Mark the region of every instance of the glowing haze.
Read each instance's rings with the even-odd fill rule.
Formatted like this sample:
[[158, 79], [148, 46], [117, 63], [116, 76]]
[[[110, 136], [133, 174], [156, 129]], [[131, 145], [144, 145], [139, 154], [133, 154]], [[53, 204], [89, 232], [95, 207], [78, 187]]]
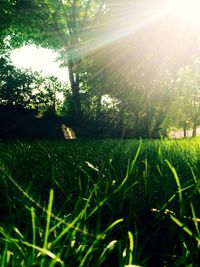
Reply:
[[183, 20], [188, 23], [198, 24], [199, 27], [200, 23], [200, 1], [198, 0], [170, 0], [168, 4], [168, 11], [173, 15], [182, 20]]
[[39, 48], [33, 45], [28, 45], [14, 50], [11, 55], [11, 59], [14, 65], [20, 68], [30, 68], [34, 71], [42, 71], [43, 74], [49, 76], [56, 76], [61, 81], [68, 81], [68, 72], [67, 68], [60, 68], [58, 62], [56, 62], [56, 58], [58, 57], [58, 54], [49, 49]]
[[[96, 31], [101, 33], [98, 37], [89, 39], [85, 42], [80, 42], [81, 46], [76, 46], [75, 51], [78, 55], [80, 52], [80, 57], [83, 57], [102, 49], [106, 49], [109, 45], [117, 42], [126, 37], [141, 34], [137, 40], [132, 41], [131, 45], [134, 46], [136, 44], [138, 48], [137, 52], [130, 48], [130, 51], [125, 50], [124, 53], [132, 53], [126, 56], [131, 60], [144, 49], [148, 50], [151, 47], [156, 50], [155, 54], [161, 53], [160, 60], [158, 63], [160, 68], [163, 58], [163, 54], [166, 58], [166, 54], [170, 55], [176, 61], [175, 56], [171, 55], [174, 51], [178, 51], [178, 46], [183, 46], [180, 51], [187, 51], [188, 55], [190, 54], [189, 46], [194, 47], [192, 43], [193, 39], [189, 35], [189, 28], [186, 31], [178, 29], [179, 25], [174, 23], [169, 19], [172, 17], [185, 25], [184, 27], [190, 27], [190, 33], [192, 29], [200, 29], [200, 0], [142, 0], [138, 1], [128, 0], [110, 0], [111, 9], [113, 10], [112, 19], [108, 27], [103, 22]], [[50, 50], [42, 48], [37, 48], [32, 45], [30, 46], [26, 46], [16, 50], [12, 54], [11, 59], [16, 66], [23, 68], [31, 68], [34, 70], [41, 70], [46, 75], [52, 75], [56, 76], [62, 81], [68, 81], [68, 74], [67, 69], [61, 69], [55, 60], [58, 55]], [[112, 60], [116, 60], [120, 55], [112, 55]], [[162, 29], [161, 23], [169, 26]], [[146, 54], [144, 50], [142, 55]], [[84, 33], [88, 36], [88, 32]]]

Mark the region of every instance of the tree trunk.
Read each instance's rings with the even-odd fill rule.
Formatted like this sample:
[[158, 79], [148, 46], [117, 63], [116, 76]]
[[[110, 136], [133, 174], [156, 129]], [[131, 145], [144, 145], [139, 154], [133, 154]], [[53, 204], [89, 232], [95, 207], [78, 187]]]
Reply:
[[147, 123], [147, 138], [150, 139], [151, 138], [152, 128], [151, 122], [148, 120]]
[[95, 119], [97, 123], [99, 122], [101, 110], [101, 102], [102, 96], [100, 95], [97, 96], [96, 107], [96, 118]]
[[192, 129], [192, 137], [195, 137], [197, 133], [197, 125], [195, 121]]
[[188, 137], [187, 136], [186, 126], [183, 127], [184, 138]]
[[125, 124], [124, 120], [125, 106], [122, 100], [120, 107], [119, 114], [119, 122], [120, 136], [123, 140], [125, 136]]
[[146, 124], [146, 134], [147, 138], [151, 138], [152, 136], [152, 132], [154, 124], [154, 110], [152, 108], [148, 108], [147, 112], [147, 116], [146, 121], [147, 119]]
[[133, 137], [138, 137], [136, 138], [140, 137], [139, 134], [140, 136], [139, 129], [139, 112], [135, 112], [134, 116], [135, 118], [134, 128], [133, 133]]
[[75, 117], [80, 119], [81, 117], [81, 104], [80, 97], [79, 78], [79, 74], [75, 73], [74, 69], [74, 65], [72, 61], [69, 61], [68, 64], [69, 79], [71, 87], [72, 92], [72, 96], [73, 114]]

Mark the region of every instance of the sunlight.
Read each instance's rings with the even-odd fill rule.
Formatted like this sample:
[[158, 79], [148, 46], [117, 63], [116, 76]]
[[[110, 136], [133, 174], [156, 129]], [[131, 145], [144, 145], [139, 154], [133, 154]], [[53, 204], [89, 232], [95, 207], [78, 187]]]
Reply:
[[39, 48], [34, 45], [26, 45], [22, 47], [14, 50], [11, 54], [11, 59], [14, 65], [17, 67], [27, 69], [25, 68], [30, 68], [34, 71], [42, 71], [43, 75], [52, 76], [50, 75], [56, 76], [59, 80], [63, 82], [67, 82], [69, 80], [68, 77], [68, 72], [67, 68], [60, 68], [59, 63], [55, 61], [58, 56], [58, 54], [49, 49], [41, 48]]
[[168, 5], [169, 11], [172, 15], [188, 23], [195, 24], [200, 24], [200, 1], [198, 0], [170, 0]]

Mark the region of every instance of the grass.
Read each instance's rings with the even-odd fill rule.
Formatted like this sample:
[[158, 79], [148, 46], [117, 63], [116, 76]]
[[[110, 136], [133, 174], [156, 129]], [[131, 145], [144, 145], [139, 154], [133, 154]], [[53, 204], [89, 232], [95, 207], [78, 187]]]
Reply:
[[0, 227], [0, 266], [26, 267], [33, 266], [77, 266], [81, 267], [120, 266], [199, 266], [199, 256], [200, 234], [199, 226], [200, 218], [199, 202], [200, 198], [200, 138], [184, 140], [153, 140], [149, 141], [129, 140], [78, 140], [74, 142], [38, 141], [25, 142], [17, 141], [0, 143], [0, 212], [1, 216]]

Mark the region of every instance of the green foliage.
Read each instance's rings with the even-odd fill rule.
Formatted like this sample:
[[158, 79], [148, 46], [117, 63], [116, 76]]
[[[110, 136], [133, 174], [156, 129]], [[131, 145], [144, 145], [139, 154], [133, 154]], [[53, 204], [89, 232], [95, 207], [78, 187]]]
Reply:
[[56, 97], [56, 93], [63, 91], [65, 85], [60, 83], [57, 78], [53, 77], [45, 77], [37, 72], [33, 72], [29, 70], [21, 70], [13, 66], [5, 56], [0, 57], [0, 71], [1, 69], [0, 78], [0, 105], [10, 107], [21, 107], [29, 109], [35, 109], [41, 112], [48, 112], [56, 114], [57, 110], [58, 102]]
[[199, 111], [200, 113], [200, 92], [199, 83], [200, 79], [199, 72], [199, 62], [195, 61], [190, 66], [186, 66], [179, 69], [176, 76], [175, 87], [175, 97], [172, 103], [173, 103], [171, 111], [171, 118], [174, 122], [174, 125], [179, 127], [186, 128], [193, 128], [193, 136], [197, 135], [196, 134], [196, 129], [200, 123]]

